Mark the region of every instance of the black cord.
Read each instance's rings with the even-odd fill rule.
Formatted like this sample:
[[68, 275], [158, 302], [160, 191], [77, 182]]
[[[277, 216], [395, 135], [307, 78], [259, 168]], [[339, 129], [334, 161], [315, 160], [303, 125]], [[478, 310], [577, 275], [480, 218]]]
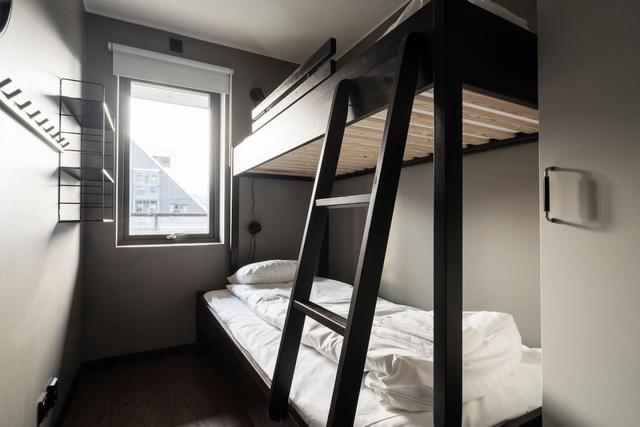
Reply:
[[[248, 264], [254, 262], [256, 250], [256, 234], [250, 234], [249, 239]], [[253, 177], [251, 185], [251, 205], [252, 221], [256, 221], [255, 206], [255, 177]]]
[[255, 177], [252, 178], [251, 191], [251, 201], [252, 205], [251, 206], [252, 216], [252, 220], [255, 221], [256, 220], [255, 207]]
[[255, 244], [256, 240], [254, 235], [251, 235], [249, 239], [249, 253], [248, 257], [249, 259], [249, 263], [253, 262], [255, 257], [255, 249], [256, 245]]

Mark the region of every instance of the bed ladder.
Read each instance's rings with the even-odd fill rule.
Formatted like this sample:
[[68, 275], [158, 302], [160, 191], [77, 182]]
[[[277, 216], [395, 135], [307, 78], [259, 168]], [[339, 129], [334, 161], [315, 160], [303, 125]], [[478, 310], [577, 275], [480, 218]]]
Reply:
[[[419, 65], [426, 46], [418, 33], [406, 36], [399, 50], [383, 137], [380, 148], [371, 194], [331, 197], [348, 114], [349, 98], [353, 86], [351, 81], [343, 80], [336, 87], [313, 191], [300, 254], [272, 383], [269, 412], [272, 419], [281, 420], [287, 413], [289, 396], [305, 320], [307, 316], [343, 336], [343, 341], [327, 424], [329, 426], [349, 426], [353, 424], [361, 385], [392, 217], [416, 88]], [[325, 231], [329, 209], [368, 207], [368, 209], [348, 317], [336, 314], [310, 301], [311, 291]]]

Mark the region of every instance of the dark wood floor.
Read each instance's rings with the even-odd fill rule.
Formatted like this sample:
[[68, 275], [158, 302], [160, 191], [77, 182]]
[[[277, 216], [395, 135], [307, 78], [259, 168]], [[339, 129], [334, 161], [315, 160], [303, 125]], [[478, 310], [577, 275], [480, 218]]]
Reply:
[[76, 426], [88, 427], [97, 426], [139, 427], [146, 426], [154, 427], [173, 426], [191, 427], [200, 426], [283, 426], [269, 420], [266, 414], [266, 400], [259, 395], [248, 394], [236, 388], [229, 373], [220, 372], [205, 354], [186, 353], [143, 361], [125, 363], [120, 365], [83, 372], [81, 376], [62, 425], [67, 427]]

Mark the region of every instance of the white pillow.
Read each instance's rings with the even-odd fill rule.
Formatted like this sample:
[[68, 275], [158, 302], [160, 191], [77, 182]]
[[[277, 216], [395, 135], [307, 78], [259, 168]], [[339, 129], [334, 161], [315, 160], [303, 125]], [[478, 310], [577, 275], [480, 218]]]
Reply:
[[295, 275], [297, 268], [297, 261], [293, 260], [270, 260], [249, 264], [242, 267], [234, 274], [226, 279], [232, 284], [258, 284], [281, 283], [290, 282], [294, 280]]

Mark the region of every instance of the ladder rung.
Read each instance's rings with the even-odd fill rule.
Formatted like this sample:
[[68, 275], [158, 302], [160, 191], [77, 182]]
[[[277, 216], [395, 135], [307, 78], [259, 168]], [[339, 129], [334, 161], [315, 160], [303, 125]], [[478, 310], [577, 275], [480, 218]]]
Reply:
[[319, 305], [312, 302], [303, 303], [298, 301], [294, 301], [294, 307], [328, 328], [341, 335], [345, 335], [346, 325], [346, 319], [343, 317], [326, 309]]
[[371, 194], [363, 194], [359, 195], [353, 195], [349, 196], [318, 199], [316, 201], [316, 206], [321, 207], [325, 207], [329, 209], [348, 208], [364, 207], [368, 206], [370, 199]]

